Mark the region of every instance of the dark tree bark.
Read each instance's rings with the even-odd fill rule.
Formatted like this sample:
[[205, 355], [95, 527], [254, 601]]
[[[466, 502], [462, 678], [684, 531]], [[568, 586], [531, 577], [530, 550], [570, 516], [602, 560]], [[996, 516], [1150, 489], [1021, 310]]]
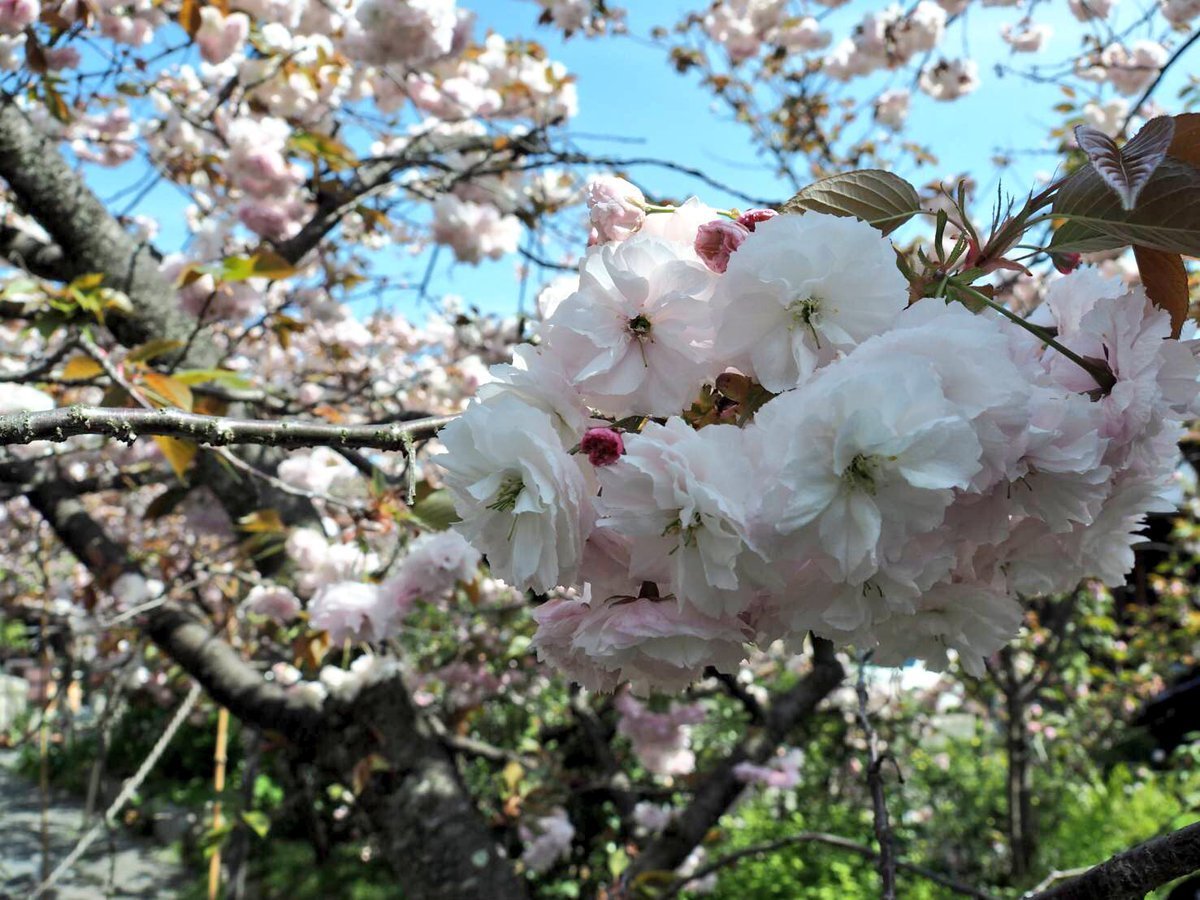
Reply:
[[1179, 878], [1200, 871], [1200, 821], [1172, 833], [1151, 840], [1116, 855], [1079, 876], [1033, 896], [1030, 900], [1141, 900], [1148, 892]]
[[1007, 833], [1010, 852], [1010, 874], [1014, 883], [1020, 883], [1033, 871], [1037, 845], [1037, 827], [1033, 802], [1032, 775], [1027, 717], [1027, 688], [1033, 682], [1019, 677], [1010, 647], [1001, 651], [1002, 676], [999, 681], [1005, 702], [1005, 743], [1007, 763], [1006, 791]]
[[[84, 273], [104, 274], [106, 285], [126, 293], [133, 306], [132, 314], [110, 317], [114, 333], [125, 345], [140, 343], [155, 337], [186, 339], [193, 322], [177, 304], [174, 289], [158, 270], [158, 256], [150, 245], [136, 241], [111, 214], [60, 154], [56, 141], [40, 132], [11, 98], [0, 98], [0, 174], [23, 211], [42, 226], [54, 241], [63, 267], [59, 277], [63, 281]], [[196, 341], [195, 353], [198, 358], [212, 352]]]

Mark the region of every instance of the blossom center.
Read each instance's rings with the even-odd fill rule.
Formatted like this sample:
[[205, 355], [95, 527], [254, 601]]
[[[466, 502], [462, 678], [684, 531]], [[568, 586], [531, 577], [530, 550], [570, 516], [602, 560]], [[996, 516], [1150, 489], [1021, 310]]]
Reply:
[[627, 324], [628, 331], [641, 341], [650, 335], [652, 328], [652, 323], [644, 314], [640, 314], [635, 317], [630, 319]]
[[687, 526], [683, 525], [681, 518], [677, 518], [667, 525], [662, 535], [680, 535], [682, 547], [692, 547], [696, 541], [695, 532], [703, 526], [700, 512], [694, 512], [690, 522]]
[[841, 474], [842, 481], [849, 489], [861, 491], [870, 494], [874, 494], [876, 489], [876, 478], [880, 464], [879, 456], [860, 453], [853, 457], [849, 464]]
[[523, 481], [519, 475], [510, 475], [503, 481], [492, 503], [486, 508], [500, 512], [510, 511], [515, 507], [518, 497], [524, 489]]
[[791, 320], [789, 331], [799, 328], [808, 328], [814, 340], [819, 350], [820, 342], [816, 327], [821, 318], [822, 299], [814, 295], [796, 296], [787, 307]]

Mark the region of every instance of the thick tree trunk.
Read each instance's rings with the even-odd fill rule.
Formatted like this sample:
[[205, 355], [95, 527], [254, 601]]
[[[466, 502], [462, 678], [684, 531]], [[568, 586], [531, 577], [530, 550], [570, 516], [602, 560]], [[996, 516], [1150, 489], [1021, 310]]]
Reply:
[[399, 677], [368, 687], [353, 703], [333, 712], [318, 740], [318, 764], [335, 773], [358, 772], [363, 784], [356, 804], [371, 822], [382, 855], [397, 872], [405, 896], [418, 900], [519, 900], [528, 896], [524, 882], [500, 851], [458, 773], [453, 757], [416, 709]]

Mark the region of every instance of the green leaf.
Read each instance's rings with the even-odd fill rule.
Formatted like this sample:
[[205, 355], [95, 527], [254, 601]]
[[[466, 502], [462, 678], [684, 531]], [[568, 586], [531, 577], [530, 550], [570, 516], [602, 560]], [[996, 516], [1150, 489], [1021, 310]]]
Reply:
[[236, 390], [249, 390], [254, 388], [253, 382], [238, 373], [218, 368], [210, 369], [191, 369], [179, 370], [174, 373], [175, 380], [189, 386], [193, 386], [208, 383], [217, 383]]
[[1090, 167], [1081, 169], [1068, 178], [1056, 195], [1052, 215], [1069, 220], [1056, 231], [1049, 248], [1059, 252], [1087, 252], [1137, 245], [1172, 253], [1200, 256], [1200, 170], [1168, 156], [1158, 167], [1141, 192], [1137, 205], [1132, 211], [1122, 210], [1120, 199], [1111, 191], [1101, 175]]
[[131, 350], [126, 357], [126, 362], [147, 362], [185, 346], [182, 340], [159, 338], [147, 342]]
[[288, 143], [291, 150], [304, 153], [325, 161], [331, 171], [345, 170], [358, 165], [358, 160], [352, 151], [342, 142], [329, 136], [307, 131], [299, 131], [291, 136]]
[[431, 492], [411, 506], [411, 514], [419, 523], [432, 530], [444, 530], [459, 520], [450, 495], [446, 490], [437, 490]]
[[242, 811], [240, 815], [242, 821], [260, 838], [265, 838], [270, 830], [271, 824], [269, 816], [264, 812], [257, 810], [250, 810], [248, 811]]
[[886, 235], [921, 211], [920, 200], [915, 188], [905, 180], [887, 171], [868, 169], [834, 175], [820, 180], [804, 188], [780, 208], [783, 213], [796, 213], [810, 211], [840, 216], [853, 216], [878, 228]]
[[275, 252], [265, 248], [261, 248], [253, 254], [248, 256], [235, 255], [225, 258], [218, 264], [198, 267], [196, 271], [212, 275], [222, 281], [228, 283], [242, 282], [254, 278], [266, 278], [272, 280], [278, 280], [294, 275], [297, 269]]

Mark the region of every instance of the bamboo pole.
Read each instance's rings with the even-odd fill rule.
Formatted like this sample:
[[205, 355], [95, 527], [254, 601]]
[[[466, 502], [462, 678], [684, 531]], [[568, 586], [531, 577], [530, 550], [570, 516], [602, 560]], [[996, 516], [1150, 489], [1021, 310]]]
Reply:
[[[216, 743], [214, 753], [215, 766], [213, 783], [216, 796], [213, 809], [212, 828], [215, 834], [222, 826], [223, 820], [220, 796], [224, 789], [226, 772], [229, 714], [225, 707], [221, 707], [218, 712]], [[208, 900], [217, 900], [220, 886], [221, 860], [220, 843], [215, 843], [210, 860], [208, 878]]]

